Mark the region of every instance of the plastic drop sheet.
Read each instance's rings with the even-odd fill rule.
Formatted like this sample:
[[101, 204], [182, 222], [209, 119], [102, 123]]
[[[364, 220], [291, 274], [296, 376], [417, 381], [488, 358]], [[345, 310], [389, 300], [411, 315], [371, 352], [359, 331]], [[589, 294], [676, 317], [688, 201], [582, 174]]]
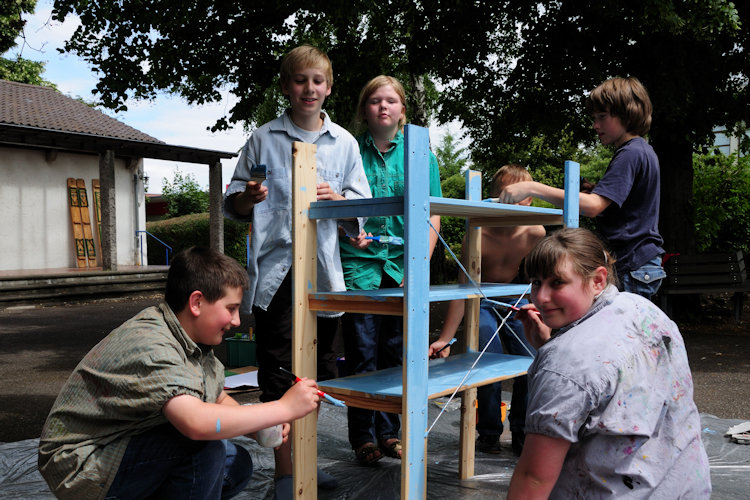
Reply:
[[[475, 454], [475, 477], [464, 481], [458, 480], [458, 457], [460, 418], [457, 402], [452, 402], [431, 431], [428, 439], [427, 466], [427, 498], [470, 499], [504, 498], [517, 459], [508, 447], [499, 455]], [[321, 408], [318, 425], [318, 466], [338, 479], [339, 485], [335, 490], [319, 490], [318, 499], [392, 499], [400, 497], [401, 461], [385, 457], [372, 467], [359, 466], [348, 443], [346, 409], [325, 404]], [[714, 500], [745, 498], [750, 490], [750, 445], [733, 444], [724, 434], [728, 428], [744, 421], [719, 418], [703, 413], [701, 417], [703, 439], [710, 461]], [[0, 443], [0, 499], [54, 499], [37, 469], [37, 438], [13, 443]], [[254, 467], [253, 478], [237, 499], [273, 499], [273, 450], [258, 446], [252, 439], [242, 437], [232, 440], [251, 452]], [[435, 401], [429, 403], [429, 426], [441, 410]]]

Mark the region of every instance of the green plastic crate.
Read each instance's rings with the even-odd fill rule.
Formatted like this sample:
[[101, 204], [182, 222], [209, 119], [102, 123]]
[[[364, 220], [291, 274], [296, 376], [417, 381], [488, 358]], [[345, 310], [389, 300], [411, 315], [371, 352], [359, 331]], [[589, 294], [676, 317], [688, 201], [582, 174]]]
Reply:
[[256, 345], [255, 341], [243, 338], [225, 338], [227, 354], [228, 366], [230, 368], [248, 366], [256, 366]]

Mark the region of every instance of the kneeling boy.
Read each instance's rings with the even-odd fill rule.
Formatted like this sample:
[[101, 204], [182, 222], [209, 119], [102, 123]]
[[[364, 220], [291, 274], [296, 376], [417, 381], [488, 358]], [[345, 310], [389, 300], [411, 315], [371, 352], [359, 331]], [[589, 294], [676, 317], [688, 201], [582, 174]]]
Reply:
[[316, 410], [319, 399], [315, 382], [307, 379], [293, 386], [280, 400], [254, 406], [241, 406], [223, 391], [224, 369], [213, 353], [212, 346], [219, 344], [231, 327], [239, 325], [239, 306], [248, 282], [246, 271], [233, 259], [213, 250], [193, 247], [175, 256], [169, 270], [164, 303], [144, 310], [113, 331], [91, 350], [74, 370], [58, 396], [43, 428], [38, 455], [39, 470], [57, 498], [228, 498], [244, 489], [252, 474], [252, 463], [248, 452], [226, 440], [284, 422], [284, 440], [289, 432], [289, 422]]

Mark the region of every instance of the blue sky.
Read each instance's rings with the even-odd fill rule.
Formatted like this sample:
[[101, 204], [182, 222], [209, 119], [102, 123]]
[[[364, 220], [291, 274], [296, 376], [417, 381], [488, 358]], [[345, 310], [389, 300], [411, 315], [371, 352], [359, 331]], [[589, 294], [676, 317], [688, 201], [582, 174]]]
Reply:
[[[233, 97], [227, 90], [221, 103], [191, 107], [182, 99], [164, 94], [153, 101], [128, 101], [128, 111], [119, 113], [103, 110], [107, 114], [139, 130], [167, 143], [223, 151], [238, 151], [247, 139], [241, 125], [225, 132], [211, 133], [206, 128], [212, 125], [233, 106]], [[91, 91], [98, 79], [86, 63], [73, 54], [59, 54], [56, 48], [61, 48], [80, 23], [77, 17], [68, 16], [64, 23], [51, 21], [52, 0], [38, 0], [34, 15], [26, 16], [25, 43], [19, 38], [19, 46], [6, 53], [4, 57], [13, 57], [20, 52], [24, 58], [47, 63], [43, 78], [56, 84], [60, 91], [72, 97], [80, 97], [89, 101], [96, 101]], [[144, 159], [145, 174], [149, 177], [148, 193], [161, 193], [164, 178], [172, 180], [175, 169], [179, 168], [183, 175], [190, 174], [202, 188], [208, 188], [208, 166], [150, 159]], [[231, 178], [236, 162], [234, 158], [223, 161], [223, 184], [227, 184]], [[445, 127], [431, 127], [430, 132], [432, 144], [437, 145], [446, 131]], [[452, 124], [451, 129], [456, 134], [457, 126]]]

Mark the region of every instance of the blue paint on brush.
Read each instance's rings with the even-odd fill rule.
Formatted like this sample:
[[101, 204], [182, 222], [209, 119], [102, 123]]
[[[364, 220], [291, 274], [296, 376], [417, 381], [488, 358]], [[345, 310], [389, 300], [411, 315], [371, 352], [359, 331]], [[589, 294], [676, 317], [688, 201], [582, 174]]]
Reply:
[[403, 238], [394, 236], [366, 236], [365, 239], [376, 241], [382, 244], [386, 244], [399, 245], [403, 246], [404, 242]]

